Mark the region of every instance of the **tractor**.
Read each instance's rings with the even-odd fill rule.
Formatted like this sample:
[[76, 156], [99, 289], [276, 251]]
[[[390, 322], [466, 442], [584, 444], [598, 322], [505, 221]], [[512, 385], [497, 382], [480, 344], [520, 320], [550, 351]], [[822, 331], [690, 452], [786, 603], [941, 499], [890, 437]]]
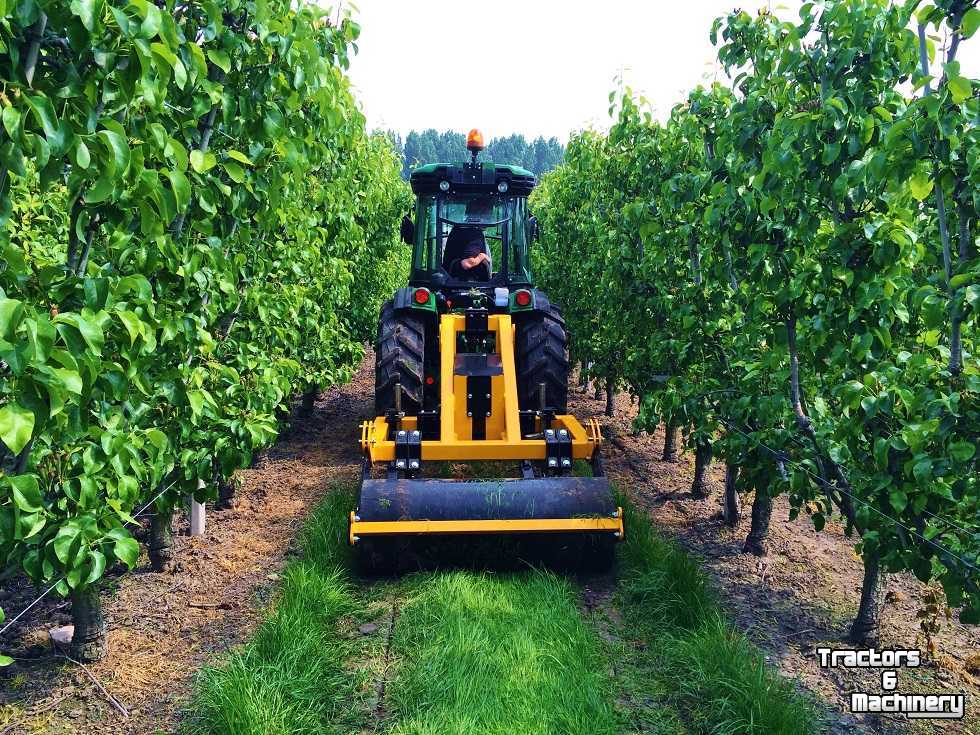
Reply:
[[[476, 129], [467, 136], [468, 162], [426, 164], [413, 171], [410, 181], [416, 200], [414, 215], [402, 221], [401, 238], [412, 247], [410, 279], [381, 307], [376, 344], [375, 418], [361, 424], [362, 480], [356, 508], [350, 513], [349, 536], [359, 568], [367, 575], [443, 564], [467, 537], [503, 539], [516, 545], [516, 557], [558, 567], [605, 569], [613, 563], [615, 543], [624, 537], [622, 511], [602, 470], [600, 430], [595, 418], [582, 422], [567, 413], [569, 366], [565, 325], [559, 307], [534, 285], [528, 251], [538, 232], [527, 201], [537, 180], [524, 168], [478, 161], [484, 139]], [[509, 478], [456, 480], [434, 477], [427, 471], [452, 463], [505, 464], [512, 468]]]

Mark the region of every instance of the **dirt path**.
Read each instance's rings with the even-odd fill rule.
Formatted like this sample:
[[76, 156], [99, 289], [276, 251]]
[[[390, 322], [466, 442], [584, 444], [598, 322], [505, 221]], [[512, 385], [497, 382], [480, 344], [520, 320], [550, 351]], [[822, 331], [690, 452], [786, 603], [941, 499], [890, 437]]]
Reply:
[[[774, 502], [768, 557], [759, 558], [741, 551], [750, 523], [751, 496], [745, 499], [740, 527], [728, 530], [720, 521], [723, 467], [715, 463], [710, 472], [714, 491], [707, 500], [695, 500], [689, 492], [693, 476], [693, 454], [684, 453], [676, 463], [662, 463], [663, 434], [632, 436], [630, 424], [637, 411], [625, 394], [616, 397], [614, 418], [601, 417], [604, 427], [619, 439], [604, 445], [607, 473], [649, 513], [656, 525], [701, 559], [715, 582], [733, 622], [766, 652], [768, 661], [828, 702], [837, 712], [847, 712], [850, 692], [863, 686], [863, 691], [880, 692], [880, 672], [857, 673], [841, 669], [829, 671], [819, 668], [815, 652], [817, 645], [841, 645], [856, 609], [862, 578], [862, 565], [841, 525], [831, 522], [818, 534], [806, 516], [789, 522], [789, 504], [784, 496]], [[980, 628], [964, 626], [942, 618], [940, 633], [934, 637], [937, 652], [923, 668], [899, 672], [899, 692], [967, 693], [967, 714], [963, 722], [908, 722], [903, 719], [844, 718], [844, 723], [863, 724], [862, 731], [878, 733], [921, 733], [940, 732], [980, 734]], [[934, 591], [906, 573], [885, 577], [880, 646], [926, 648], [917, 615]], [[570, 411], [581, 416], [600, 415], [606, 402], [573, 388], [570, 397]]]
[[[271, 596], [299, 526], [335, 478], [355, 476], [359, 455], [356, 444], [358, 422], [369, 413], [373, 388], [373, 359], [369, 354], [352, 383], [322, 395], [311, 418], [295, 418], [287, 435], [255, 461], [254, 467], [237, 473], [240, 484], [232, 510], [209, 512], [206, 535], [191, 539], [183, 526], [175, 540], [179, 568], [172, 574], [148, 573], [145, 556], [134, 572], [109, 579], [105, 610], [110, 624], [108, 658], [88, 667], [93, 677], [128, 711], [128, 718], [117, 712], [83, 669], [57, 656], [49, 641], [48, 629], [70, 622], [67, 603], [52, 599], [32, 610], [8, 635], [18, 662], [0, 673], [0, 735], [36, 733], [139, 734], [174, 731], [197, 669], [249, 638]], [[15, 614], [36, 595], [32, 586], [16, 580], [4, 584], [2, 607]]]

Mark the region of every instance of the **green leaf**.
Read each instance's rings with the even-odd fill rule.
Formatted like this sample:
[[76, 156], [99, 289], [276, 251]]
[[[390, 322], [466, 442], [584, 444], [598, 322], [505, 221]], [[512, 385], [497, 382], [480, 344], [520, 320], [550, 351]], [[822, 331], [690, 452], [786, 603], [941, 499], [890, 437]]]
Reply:
[[14, 504], [21, 510], [25, 512], [35, 512], [43, 509], [43, 497], [36, 477], [31, 474], [25, 474], [10, 477], [8, 478], [12, 487]]
[[200, 414], [204, 406], [205, 398], [203, 391], [197, 390], [187, 391], [187, 398], [191, 408], [192, 413], [195, 417]]
[[[85, 580], [86, 584], [91, 584], [101, 578], [104, 572], [106, 565], [106, 559], [104, 554], [96, 549], [90, 552], [91, 568]], [[138, 548], [137, 553], [138, 556]]]
[[149, 2], [145, 3], [146, 11], [146, 17], [140, 27], [139, 35], [146, 40], [154, 37], [158, 34], [162, 24], [162, 14], [157, 6]]
[[31, 439], [35, 423], [35, 416], [33, 412], [16, 403], [11, 403], [0, 408], [0, 439], [14, 455], [19, 454]]
[[86, 29], [90, 32], [94, 31], [101, 7], [101, 0], [71, 0], [70, 7], [71, 12], [79, 18]]
[[6, 655], [0, 654], [0, 668], [9, 666], [13, 663], [14, 659]]
[[115, 189], [115, 185], [112, 179], [108, 175], [103, 175], [89, 188], [86, 190], [83, 198], [86, 203], [100, 203], [108, 199]]
[[839, 143], [827, 143], [824, 147], [822, 158], [823, 165], [829, 165], [836, 161], [839, 156], [841, 147]]
[[131, 311], [121, 311], [116, 314], [129, 333], [131, 347], [135, 343], [136, 338], [142, 335], [144, 331], [144, 326], [138, 315]]
[[79, 529], [77, 525], [67, 525], [61, 527], [55, 537], [53, 543], [55, 554], [58, 559], [63, 564], [67, 566], [74, 555], [72, 548], [79, 534]]
[[229, 73], [231, 69], [231, 62], [227, 53], [219, 49], [210, 49], [206, 52], [209, 60], [226, 73]]
[[76, 328], [91, 351], [97, 355], [101, 355], [101, 349], [104, 343], [104, 335], [101, 326], [96, 322], [85, 318], [78, 314], [70, 313], [64, 313], [57, 316], [53, 321], [57, 324], [67, 324]]
[[75, 161], [80, 168], [87, 169], [90, 164], [91, 159], [89, 150], [84, 141], [79, 140], [76, 145], [75, 152]]
[[239, 162], [250, 166], [254, 165], [251, 159], [243, 153], [235, 149], [230, 149], [225, 152], [229, 157]]
[[894, 490], [889, 493], [890, 504], [897, 513], [900, 513], [904, 511], [908, 504], [908, 499], [906, 493], [900, 490]]
[[974, 455], [976, 451], [976, 447], [973, 443], [966, 441], [959, 441], [950, 444], [949, 449], [951, 456], [958, 461], [965, 462], [971, 459]]
[[111, 130], [102, 129], [97, 133], [103, 141], [112, 157], [116, 174], [121, 176], [125, 173], [129, 166], [130, 160], [130, 149], [127, 141], [125, 137], [119, 133]]
[[961, 76], [952, 76], [948, 78], [947, 84], [955, 104], [960, 104], [972, 96], [972, 85], [970, 80]]
[[196, 149], [190, 152], [190, 162], [193, 169], [198, 173], [203, 173], [211, 169], [217, 162], [215, 157], [211, 152], [206, 153]]
[[976, 8], [971, 8], [963, 16], [960, 26], [960, 31], [962, 38], [966, 39], [971, 37], [977, 30], [980, 25], [980, 11]]
[[914, 175], [910, 181], [910, 188], [913, 197], [920, 201], [925, 200], [929, 195], [933, 189], [934, 183], [930, 177], [921, 172]]
[[186, 210], [189, 205], [191, 196], [191, 189], [190, 184], [185, 174], [178, 170], [166, 170], [166, 174], [171, 183], [175, 198], [178, 212], [182, 212]]
[[229, 161], [225, 161], [223, 166], [231, 179], [235, 182], [240, 184], [244, 182], [246, 177], [244, 169], [236, 163]]
[[32, 110], [42, 129], [53, 154], [60, 153], [64, 145], [65, 137], [51, 102], [48, 98], [40, 95], [33, 96], [25, 95], [25, 99]]
[[2, 113], [2, 120], [4, 128], [12, 140], [17, 138], [17, 130], [21, 120], [21, 114], [15, 107], [5, 107]]
[[134, 567], [138, 560], [139, 554], [139, 546], [137, 541], [129, 536], [116, 539], [113, 548], [114, 556], [125, 564], [130, 568]]
[[0, 297], [0, 338], [10, 341], [14, 340], [14, 335], [23, 318], [25, 311], [23, 303], [19, 300]]

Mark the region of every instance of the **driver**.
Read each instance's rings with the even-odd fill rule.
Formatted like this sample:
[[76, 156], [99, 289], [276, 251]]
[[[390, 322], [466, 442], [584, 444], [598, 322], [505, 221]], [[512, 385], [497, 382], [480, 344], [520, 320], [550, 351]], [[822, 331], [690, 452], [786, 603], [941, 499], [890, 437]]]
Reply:
[[479, 281], [489, 281], [492, 274], [492, 265], [483, 231], [476, 223], [488, 222], [491, 211], [491, 202], [489, 198], [475, 198], [466, 203], [465, 222], [454, 225], [447, 239], [444, 257], [444, 267], [451, 276], [462, 280]]

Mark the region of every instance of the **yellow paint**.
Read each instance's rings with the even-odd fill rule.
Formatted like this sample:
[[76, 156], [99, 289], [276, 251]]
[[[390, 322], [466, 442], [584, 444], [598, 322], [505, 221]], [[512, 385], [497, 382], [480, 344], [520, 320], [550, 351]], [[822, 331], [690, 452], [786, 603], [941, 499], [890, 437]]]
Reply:
[[[480, 440], [465, 439], [421, 441], [421, 457], [423, 461], [510, 460], [544, 460], [546, 456], [546, 445], [544, 439], [520, 439], [512, 441], [509, 435], [505, 438]], [[597, 426], [590, 421], [585, 428], [572, 415], [560, 415], [555, 418], [554, 428], [566, 428], [572, 436], [572, 459], [591, 460], [594, 451], [601, 441]], [[362, 433], [362, 448], [373, 462], [391, 462], [395, 456], [395, 442], [388, 439], [389, 428], [385, 417], [379, 417], [373, 421], [364, 423], [368, 426]], [[415, 417], [404, 417], [403, 428], [410, 431], [418, 426]]]
[[605, 517], [551, 519], [462, 520], [441, 521], [421, 520], [389, 521], [357, 521], [352, 511], [350, 522], [350, 543], [355, 543], [355, 537], [382, 535], [449, 534], [479, 534], [533, 532], [610, 532], [616, 535], [617, 540], [622, 540], [624, 536], [622, 509], [618, 508], [615, 517]]

